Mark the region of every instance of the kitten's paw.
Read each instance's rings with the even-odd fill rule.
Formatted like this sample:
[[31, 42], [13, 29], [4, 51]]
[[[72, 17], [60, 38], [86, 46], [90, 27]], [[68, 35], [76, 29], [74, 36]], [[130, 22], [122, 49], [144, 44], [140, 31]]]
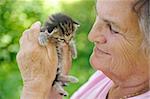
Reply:
[[54, 85], [53, 86], [59, 94], [64, 96], [68, 96], [68, 92], [66, 92], [63, 88], [61, 84], [61, 82], [54, 82]]
[[68, 96], [68, 94], [65, 90], [63, 93], [58, 93], [63, 96]]
[[71, 55], [73, 59], [76, 59], [77, 57], [77, 51], [76, 47], [75, 42], [76, 41], [72, 40], [71, 41], [69, 44], [70, 49], [71, 51]]
[[70, 85], [66, 82], [62, 82], [62, 86], [67, 86]]
[[69, 81], [69, 82], [74, 83], [75, 83], [79, 82], [78, 78], [77, 78], [73, 76], [67, 76]]
[[43, 46], [46, 46], [48, 43], [48, 37], [46, 33], [44, 32], [40, 32], [40, 34], [38, 38], [39, 44]]
[[68, 75], [70, 76], [66, 75], [59, 75], [57, 79], [58, 80], [63, 82], [67, 82], [76, 83], [79, 81], [76, 77], [72, 76]]
[[72, 58], [75, 59], [77, 58], [77, 54], [73, 53], [75, 54], [72, 54]]
[[64, 86], [62, 87], [67, 86], [69, 85], [68, 82], [60, 81], [58, 82], [61, 82], [61, 86]]

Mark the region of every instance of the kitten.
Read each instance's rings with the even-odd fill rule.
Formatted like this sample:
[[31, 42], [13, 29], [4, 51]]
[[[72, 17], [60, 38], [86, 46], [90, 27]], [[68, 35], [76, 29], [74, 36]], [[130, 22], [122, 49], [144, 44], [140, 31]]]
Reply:
[[55, 43], [58, 57], [58, 64], [56, 77], [53, 83], [53, 87], [56, 88], [56, 89], [61, 95], [66, 96], [69, 94], [63, 89], [63, 85], [65, 85], [69, 82], [73, 83], [77, 83], [78, 81], [78, 79], [76, 77], [68, 75], [63, 75], [62, 72], [64, 66], [63, 65], [63, 50], [62, 48], [64, 43], [66, 43], [69, 47], [71, 51], [72, 58], [75, 59], [77, 56], [77, 52], [75, 42], [74, 40], [75, 34], [76, 31], [79, 26], [79, 24], [73, 20], [68, 16], [65, 15], [61, 13], [56, 13], [58, 14], [51, 15], [45, 23], [44, 27], [41, 28], [41, 31], [38, 40], [39, 40], [39, 44], [43, 46], [47, 45], [49, 39]]

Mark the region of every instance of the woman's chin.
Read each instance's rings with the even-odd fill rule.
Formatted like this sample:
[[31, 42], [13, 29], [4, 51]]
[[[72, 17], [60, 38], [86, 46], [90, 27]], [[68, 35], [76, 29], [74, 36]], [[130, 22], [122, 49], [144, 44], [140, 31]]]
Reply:
[[93, 69], [98, 70], [100, 70], [101, 65], [97, 57], [93, 54], [92, 54], [90, 58], [90, 63], [93, 68]]
[[109, 68], [111, 60], [111, 56], [107, 56], [109, 55], [105, 56], [107, 55], [104, 56], [102, 57], [93, 52], [90, 58], [90, 63], [95, 70], [99, 70], [104, 71]]

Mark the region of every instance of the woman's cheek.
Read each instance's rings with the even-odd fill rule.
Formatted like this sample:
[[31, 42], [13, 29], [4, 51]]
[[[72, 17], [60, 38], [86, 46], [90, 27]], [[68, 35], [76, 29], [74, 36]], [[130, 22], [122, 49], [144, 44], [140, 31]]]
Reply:
[[133, 69], [132, 64], [133, 66], [135, 62], [134, 58], [135, 60], [135, 55], [133, 51], [135, 51], [131, 45], [130, 46], [129, 42], [122, 38], [118, 38], [114, 43], [115, 45], [112, 50], [113, 50], [112, 56], [112, 60], [110, 66], [110, 70], [115, 73], [117, 72], [118, 74], [119, 76], [119, 74], [122, 75], [127, 72], [131, 72], [129, 71]]

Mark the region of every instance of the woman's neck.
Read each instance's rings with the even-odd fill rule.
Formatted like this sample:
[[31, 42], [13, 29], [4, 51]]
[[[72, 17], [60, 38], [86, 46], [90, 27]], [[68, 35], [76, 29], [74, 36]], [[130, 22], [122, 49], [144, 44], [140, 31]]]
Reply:
[[111, 99], [118, 99], [126, 97], [131, 97], [139, 95], [144, 93], [148, 91], [149, 89], [149, 85], [148, 81], [144, 81], [146, 82], [140, 82], [142, 83], [137, 85], [131, 86], [126, 87], [128, 86], [124, 87], [122, 87], [114, 84], [111, 88], [109, 92], [108, 98], [109, 97], [108, 99], [110, 98]]
[[121, 79], [117, 79], [119, 78], [110, 74], [109, 77], [113, 80], [114, 84], [110, 90], [109, 93], [109, 97], [112, 97], [109, 99], [118, 99], [125, 96], [130, 96], [131, 94], [131, 97], [134, 96], [142, 94], [149, 90], [149, 78], [148, 67], [146, 71], [146, 69], [142, 71], [143, 70], [136, 72], [135, 72], [129, 77], [125, 77], [128, 78], [123, 80]]

